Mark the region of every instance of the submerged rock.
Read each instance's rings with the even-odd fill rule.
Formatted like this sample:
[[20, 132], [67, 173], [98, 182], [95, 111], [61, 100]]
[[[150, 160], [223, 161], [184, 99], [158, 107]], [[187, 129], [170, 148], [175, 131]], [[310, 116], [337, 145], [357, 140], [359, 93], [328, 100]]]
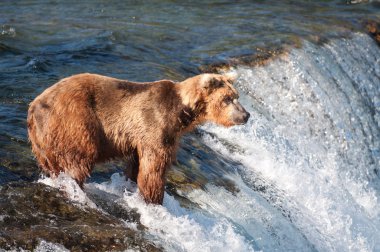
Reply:
[[166, 188], [168, 193], [177, 196], [182, 196], [196, 189], [206, 190], [208, 184], [222, 187], [226, 190], [234, 194], [240, 192], [234, 181], [224, 175], [234, 172], [234, 168], [240, 164], [225, 158], [220, 154], [211, 149], [203, 143], [199, 136], [207, 133], [199, 131], [194, 134], [185, 136], [181, 142], [181, 147], [177, 154], [177, 164], [168, 170]]
[[19, 183], [12, 183], [2, 186], [0, 190], [0, 248], [9, 250], [12, 249], [19, 249], [34, 250], [42, 240], [53, 243], [60, 244], [71, 251], [122, 251], [128, 249], [135, 249], [141, 251], [160, 251], [161, 249], [143, 237], [143, 233], [137, 230], [128, 228], [123, 221], [94, 209], [84, 208], [75, 205], [58, 190], [39, 183], [34, 183], [23, 182]]

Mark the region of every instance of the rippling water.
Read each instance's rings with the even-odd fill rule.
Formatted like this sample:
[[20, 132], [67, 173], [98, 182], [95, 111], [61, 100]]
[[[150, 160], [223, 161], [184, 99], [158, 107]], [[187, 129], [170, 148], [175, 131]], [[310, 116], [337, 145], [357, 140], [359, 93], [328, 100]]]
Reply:
[[[134, 220], [110, 213], [134, 231], [143, 224], [143, 237], [167, 251], [380, 251], [380, 48], [369, 36], [361, 32], [363, 22], [368, 19], [380, 19], [380, 2], [372, 1], [354, 5], [341, 1], [242, 1], [236, 3], [207, 1], [191, 2], [156, 1], [151, 3], [92, 1], [72, 2], [30, 1], [0, 2], [0, 186], [15, 181], [37, 181], [53, 187], [65, 187], [66, 195], [82, 207], [109, 212], [109, 206], [117, 205], [129, 213], [133, 209], [140, 217]], [[83, 191], [64, 176], [55, 181], [45, 178], [41, 180], [27, 140], [26, 129], [26, 114], [28, 103], [43, 90], [62, 77], [81, 72], [91, 72], [138, 81], [147, 81], [165, 78], [180, 80], [198, 73], [210, 64], [230, 62], [232, 58], [251, 57], [275, 48], [286, 48], [286, 52], [264, 65], [236, 64], [229, 70], [237, 73], [239, 77], [236, 85], [240, 92], [242, 102], [253, 116], [247, 125], [226, 129], [207, 124], [183, 139], [178, 154], [178, 164], [171, 169], [163, 206], [146, 206], [136, 192], [136, 187], [119, 175], [124, 165], [119, 162], [98, 166]], [[63, 244], [42, 236], [36, 251], [67, 250]], [[0, 211], [0, 228], [7, 231], [7, 216]], [[0, 241], [10, 239], [6, 231], [0, 231]], [[8, 244], [5, 248], [21, 246]], [[96, 201], [100, 196], [105, 202]]]

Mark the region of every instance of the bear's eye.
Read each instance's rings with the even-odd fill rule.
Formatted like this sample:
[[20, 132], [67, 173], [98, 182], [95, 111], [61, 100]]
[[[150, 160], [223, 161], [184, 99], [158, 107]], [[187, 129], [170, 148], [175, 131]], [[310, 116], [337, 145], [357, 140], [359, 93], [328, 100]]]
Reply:
[[231, 104], [233, 101], [232, 97], [228, 97], [230, 96], [226, 97], [223, 99], [223, 103], [227, 105]]

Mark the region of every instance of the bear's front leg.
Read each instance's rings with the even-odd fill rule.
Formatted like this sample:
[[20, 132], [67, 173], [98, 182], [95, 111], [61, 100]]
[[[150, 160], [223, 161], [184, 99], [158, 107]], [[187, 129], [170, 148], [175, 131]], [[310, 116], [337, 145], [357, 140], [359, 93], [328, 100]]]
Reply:
[[139, 153], [139, 170], [137, 180], [138, 187], [140, 192], [144, 199], [148, 203], [159, 204], [163, 203], [165, 180], [166, 169], [170, 166], [171, 162], [171, 154], [164, 151], [154, 150], [144, 150]]
[[126, 162], [126, 168], [124, 171], [124, 173], [127, 179], [129, 178], [131, 180], [136, 183], [137, 183], [137, 179], [139, 167], [139, 159], [137, 149], [134, 149], [131, 154], [127, 155], [125, 160]]

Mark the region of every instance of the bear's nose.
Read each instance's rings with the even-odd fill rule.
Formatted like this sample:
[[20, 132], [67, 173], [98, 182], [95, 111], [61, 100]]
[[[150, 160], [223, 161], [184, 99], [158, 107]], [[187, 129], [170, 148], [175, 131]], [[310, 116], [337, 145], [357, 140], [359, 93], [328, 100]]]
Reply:
[[250, 113], [248, 112], [246, 112], [243, 119], [244, 121], [244, 123], [246, 123], [250, 117]]

